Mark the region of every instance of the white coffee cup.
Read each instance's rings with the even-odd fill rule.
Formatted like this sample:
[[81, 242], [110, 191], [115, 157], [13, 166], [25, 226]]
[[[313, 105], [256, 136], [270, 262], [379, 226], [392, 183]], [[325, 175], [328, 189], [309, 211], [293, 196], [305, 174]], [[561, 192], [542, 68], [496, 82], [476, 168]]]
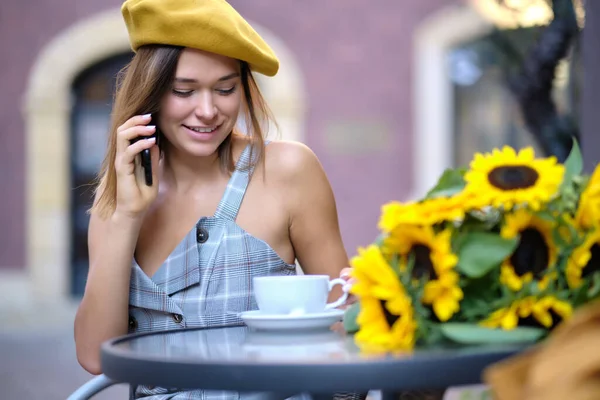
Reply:
[[259, 310], [266, 314], [302, 314], [317, 313], [338, 307], [346, 301], [348, 295], [345, 291], [340, 298], [331, 303], [327, 303], [328, 296], [332, 288], [338, 284], [344, 286], [346, 281], [340, 278], [330, 280], [328, 275], [296, 275], [294, 276], [266, 276], [253, 278], [254, 294]]

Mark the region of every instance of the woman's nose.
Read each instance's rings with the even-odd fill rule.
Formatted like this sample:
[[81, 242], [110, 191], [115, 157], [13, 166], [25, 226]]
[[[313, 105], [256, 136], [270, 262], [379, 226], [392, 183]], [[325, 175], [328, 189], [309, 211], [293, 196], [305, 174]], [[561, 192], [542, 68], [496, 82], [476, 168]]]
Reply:
[[199, 95], [198, 103], [195, 111], [198, 118], [202, 119], [211, 120], [216, 116], [217, 112], [216, 106], [213, 100], [212, 93], [203, 93], [200, 97]]

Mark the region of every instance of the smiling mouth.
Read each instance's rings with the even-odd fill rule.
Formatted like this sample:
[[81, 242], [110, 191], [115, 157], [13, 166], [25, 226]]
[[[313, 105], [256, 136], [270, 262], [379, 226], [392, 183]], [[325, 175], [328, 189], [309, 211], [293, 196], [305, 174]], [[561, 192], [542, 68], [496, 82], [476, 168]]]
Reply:
[[217, 130], [219, 126], [207, 127], [193, 127], [185, 125], [183, 125], [184, 127], [195, 132], [202, 133], [211, 133]]

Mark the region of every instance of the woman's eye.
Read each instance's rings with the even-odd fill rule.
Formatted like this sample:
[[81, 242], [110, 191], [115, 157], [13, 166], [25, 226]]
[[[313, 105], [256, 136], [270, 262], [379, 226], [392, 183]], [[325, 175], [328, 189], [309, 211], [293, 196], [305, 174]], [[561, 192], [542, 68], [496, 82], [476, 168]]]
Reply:
[[185, 97], [190, 95], [193, 91], [191, 90], [181, 90], [173, 89], [173, 93], [178, 96]]
[[223, 95], [229, 95], [235, 92], [236, 86], [233, 86], [233, 87], [226, 89], [217, 89], [217, 92]]

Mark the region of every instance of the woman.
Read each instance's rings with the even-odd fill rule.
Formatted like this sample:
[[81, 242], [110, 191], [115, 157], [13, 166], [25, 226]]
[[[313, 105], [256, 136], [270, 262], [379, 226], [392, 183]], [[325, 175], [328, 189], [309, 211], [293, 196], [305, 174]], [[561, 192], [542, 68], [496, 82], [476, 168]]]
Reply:
[[[89, 226], [90, 269], [85, 292], [75, 320], [75, 336], [78, 361], [89, 373], [101, 374], [99, 345], [106, 340], [130, 332], [154, 331], [185, 327], [204, 327], [241, 324], [237, 313], [255, 308], [250, 282], [255, 275], [294, 275], [296, 258], [306, 274], [325, 274], [336, 278], [348, 261], [340, 236], [333, 193], [316, 156], [303, 144], [283, 142], [264, 143], [263, 136], [272, 118], [250, 71], [275, 76], [279, 62], [270, 48], [233, 8], [222, 0], [179, 0], [173, 3], [162, 0], [127, 0], [121, 7], [135, 55], [121, 75], [115, 100], [108, 150], [100, 175]], [[137, 387], [134, 397], [171, 398], [178, 395], [165, 388]], [[143, 150], [150, 150], [152, 182], [146, 184], [143, 167], [136, 161]], [[248, 135], [237, 133], [238, 113], [243, 113]], [[208, 393], [200, 390], [187, 394], [185, 398], [201, 398]], [[331, 300], [342, 294], [339, 288], [331, 293]], [[153, 114], [157, 125], [149, 125]]]

